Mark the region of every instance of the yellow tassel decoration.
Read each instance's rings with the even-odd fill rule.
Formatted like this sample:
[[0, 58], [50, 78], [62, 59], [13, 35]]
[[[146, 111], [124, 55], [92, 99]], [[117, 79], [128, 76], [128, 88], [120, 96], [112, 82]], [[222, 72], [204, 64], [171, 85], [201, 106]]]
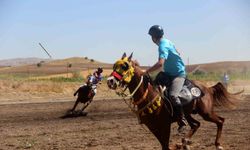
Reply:
[[159, 97], [156, 101], [157, 106], [160, 107], [161, 105], [161, 99]]
[[157, 108], [157, 106], [153, 104], [152, 105], [153, 110], [156, 110]]
[[151, 115], [153, 112], [153, 110], [149, 107], [148, 106], [148, 111]]

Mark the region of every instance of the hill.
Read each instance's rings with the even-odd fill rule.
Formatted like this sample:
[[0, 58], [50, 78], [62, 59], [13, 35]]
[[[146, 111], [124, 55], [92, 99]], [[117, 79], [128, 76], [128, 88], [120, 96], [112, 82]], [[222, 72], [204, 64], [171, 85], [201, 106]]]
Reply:
[[[58, 74], [70, 72], [81, 71], [90, 69], [94, 69], [98, 67], [109, 68], [113, 67], [112, 66], [111, 64], [104, 63], [97, 61], [93, 59], [84, 58], [80, 57], [74, 57], [70, 58], [62, 59], [57, 60], [43, 61], [44, 60], [36, 61], [38, 63], [31, 63], [31, 62], [27, 65], [18, 66], [14, 66], [2, 68], [0, 68], [0, 73], [6, 74], [7, 73], [14, 73], [33, 74], [45, 75], [50, 74]], [[27, 61], [24, 62], [28, 62], [29, 58]]]
[[42, 61], [51, 61], [47, 59], [46, 59], [31, 57], [33, 58], [20, 58], [10, 59], [0, 60], [0, 66], [2, 67], [11, 66], [15, 66], [13, 67], [18, 66], [29, 65], [38, 63]]
[[[102, 67], [109, 70], [112, 68], [113, 64], [110, 64], [94, 60], [95, 59], [89, 59], [86, 57], [74, 57], [70, 58], [54, 60], [42, 59], [38, 58], [16, 59], [6, 60], [0, 61], [0, 73], [4, 74], [5, 73], [17, 73], [45, 75], [57, 74], [80, 71], [96, 69], [98, 67]], [[222, 73], [225, 72], [229, 73], [234, 72], [250, 72], [250, 61], [228, 61], [224, 62], [218, 62], [201, 64], [197, 64], [186, 66], [188, 72], [194, 72], [198, 70], [201, 71], [209, 73], [210, 72], [218, 72]], [[146, 66], [142, 66], [143, 69], [149, 68]], [[8, 66], [10, 67], [5, 67]]]
[[196, 72], [194, 71], [198, 70], [206, 72], [221, 72], [221, 73], [225, 72], [229, 73], [236, 72], [249, 72], [250, 70], [250, 61], [227, 61], [223, 62], [217, 62], [211, 63], [199, 64], [191, 65], [187, 66], [187, 71], [190, 72]]

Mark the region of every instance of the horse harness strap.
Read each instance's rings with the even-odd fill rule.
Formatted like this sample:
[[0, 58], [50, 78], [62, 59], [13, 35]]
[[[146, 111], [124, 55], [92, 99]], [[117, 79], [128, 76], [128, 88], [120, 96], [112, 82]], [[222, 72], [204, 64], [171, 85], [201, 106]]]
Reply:
[[[132, 112], [136, 114], [136, 115], [139, 120], [140, 115], [143, 115], [143, 111], [146, 109], [149, 109], [150, 108], [151, 110], [150, 106], [154, 105], [155, 101], [157, 103], [158, 107], [162, 104], [160, 104], [161, 100], [161, 96], [160, 95], [156, 95], [153, 100], [149, 101], [145, 106], [140, 109], [137, 109], [134, 107], [138, 105], [131, 106], [132, 99], [129, 100], [131, 100], [130, 103], [130, 104], [127, 102], [125, 98], [123, 99], [124, 101], [128, 106]], [[157, 109], [157, 105], [156, 107], [155, 105], [156, 108], [153, 108], [154, 110]]]
[[139, 83], [133, 92], [129, 95], [127, 96], [129, 97], [133, 97], [133, 96], [137, 91], [141, 85], [143, 81], [143, 77], [142, 75]]
[[147, 105], [146, 105], [140, 109], [135, 112], [137, 115], [140, 115], [144, 110], [148, 108], [152, 105], [157, 101], [161, 102], [159, 101], [161, 101], [161, 96], [157, 95], [158, 96], [155, 96], [153, 100], [147, 103]]
[[134, 105], [138, 105], [142, 103], [146, 98], [148, 94], [148, 90], [149, 92], [148, 87], [143, 95], [143, 97], [138, 101], [133, 101], [133, 103]]
[[[141, 108], [139, 109], [138, 110], [138, 105], [145, 101], [146, 97], [147, 98], [149, 91], [149, 89], [147, 88], [142, 97], [142, 98], [135, 102], [133, 97], [134, 95], [138, 90], [142, 84], [143, 82], [143, 77], [142, 75], [139, 83], [133, 92], [130, 94], [129, 95], [125, 94], [127, 87], [121, 92], [117, 92], [118, 95], [122, 96], [124, 101], [128, 106], [133, 113], [135, 113], [140, 123], [140, 116], [145, 115], [144, 111], [147, 109], [148, 109], [148, 112], [151, 113], [159, 107], [161, 106], [161, 95], [157, 94], [153, 99], [154, 100], [149, 100], [147, 104]], [[130, 102], [129, 103], [125, 100], [130, 100]]]

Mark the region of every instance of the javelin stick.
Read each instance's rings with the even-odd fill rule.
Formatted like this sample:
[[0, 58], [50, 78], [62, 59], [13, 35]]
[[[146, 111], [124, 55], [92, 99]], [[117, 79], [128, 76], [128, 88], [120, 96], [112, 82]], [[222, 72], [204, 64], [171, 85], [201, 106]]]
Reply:
[[42, 48], [47, 54], [51, 59], [52, 57], [48, 52], [42, 45], [40, 42], [39, 44]]

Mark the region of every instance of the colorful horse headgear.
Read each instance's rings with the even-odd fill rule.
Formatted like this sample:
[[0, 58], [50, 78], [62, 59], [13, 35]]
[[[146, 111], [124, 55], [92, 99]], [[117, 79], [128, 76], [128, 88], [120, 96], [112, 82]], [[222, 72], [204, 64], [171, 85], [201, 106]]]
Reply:
[[129, 83], [134, 75], [134, 69], [131, 63], [132, 54], [128, 57], [127, 58], [126, 53], [124, 53], [121, 59], [117, 61], [116, 62], [113, 67], [113, 71], [111, 75], [115, 77], [119, 82], [124, 81], [125, 83]]

